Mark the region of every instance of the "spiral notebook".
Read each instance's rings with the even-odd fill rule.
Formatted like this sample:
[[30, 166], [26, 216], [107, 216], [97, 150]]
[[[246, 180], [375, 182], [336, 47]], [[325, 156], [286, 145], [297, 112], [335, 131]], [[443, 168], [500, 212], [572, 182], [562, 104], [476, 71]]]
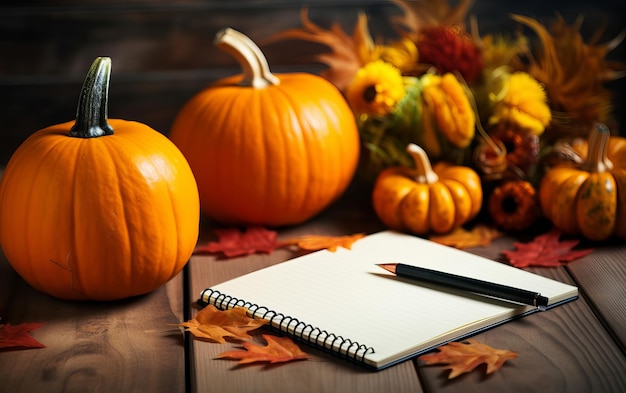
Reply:
[[199, 302], [225, 309], [241, 306], [247, 308], [250, 316], [269, 320], [271, 327], [291, 337], [372, 369], [379, 370], [423, 353], [451, 341], [457, 341], [488, 328], [537, 311], [536, 307], [520, 305], [461, 291], [405, 280], [384, 271], [376, 265], [383, 263], [404, 263], [536, 291], [549, 298], [548, 309], [578, 297], [578, 288], [507, 265], [410, 235], [391, 231], [384, 231], [364, 237], [353, 244], [350, 250], [341, 248], [334, 252], [323, 250], [295, 258], [233, 279], [202, 291]]

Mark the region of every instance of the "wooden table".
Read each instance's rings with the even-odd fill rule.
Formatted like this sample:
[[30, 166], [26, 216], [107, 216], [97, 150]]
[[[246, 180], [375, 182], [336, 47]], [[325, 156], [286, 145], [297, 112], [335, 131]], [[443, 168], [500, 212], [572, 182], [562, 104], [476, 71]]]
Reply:
[[[379, 372], [372, 372], [305, 346], [304, 350], [313, 356], [311, 360], [274, 366], [255, 365], [238, 367], [235, 361], [214, 359], [216, 355], [235, 346], [206, 343], [192, 339], [172, 325], [188, 319], [195, 313], [194, 303], [203, 288], [222, 281], [296, 256], [296, 252], [286, 249], [241, 258], [225, 259], [212, 255], [194, 256], [181, 274], [153, 293], [128, 300], [101, 303], [60, 301], [35, 291], [16, 275], [3, 256], [0, 260], [0, 314], [4, 323], [45, 322], [44, 326], [34, 331], [34, 337], [47, 346], [42, 349], [0, 352], [0, 391], [14, 393], [29, 392], [166, 392], [273, 392], [387, 392], [391, 393], [412, 392], [626, 392], [626, 246], [617, 241], [595, 245], [593, 253], [562, 268], [533, 268], [535, 273], [580, 286], [580, 299], [545, 312], [534, 314], [479, 334], [475, 339], [488, 345], [517, 352], [519, 357], [509, 361], [496, 373], [486, 377], [483, 368], [450, 381], [446, 379], [447, 373], [441, 366], [427, 366], [421, 361], [411, 360]], [[279, 230], [279, 238], [285, 239], [304, 234], [346, 235], [361, 232], [371, 233], [384, 229], [370, 209], [368, 193], [354, 186], [344, 197], [319, 216], [305, 224]], [[500, 251], [512, 248], [513, 238], [504, 236], [487, 247], [475, 248], [468, 251], [494, 259], [501, 259]], [[212, 224], [203, 222], [199, 244], [215, 238]]]

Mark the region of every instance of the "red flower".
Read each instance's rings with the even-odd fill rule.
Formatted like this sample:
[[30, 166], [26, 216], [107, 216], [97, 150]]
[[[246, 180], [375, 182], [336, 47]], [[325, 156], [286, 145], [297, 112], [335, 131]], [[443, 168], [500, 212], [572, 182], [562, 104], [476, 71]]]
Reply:
[[442, 74], [448, 72], [458, 71], [469, 85], [479, 77], [483, 64], [480, 48], [474, 42], [466, 31], [453, 26], [435, 26], [423, 28], [417, 41], [420, 63], [425, 64], [430, 64], [436, 68]]
[[535, 189], [529, 182], [522, 180], [512, 180], [503, 183], [495, 188], [489, 197], [488, 206], [489, 215], [497, 226], [507, 231], [520, 231], [528, 228], [534, 223], [537, 217], [538, 207]]

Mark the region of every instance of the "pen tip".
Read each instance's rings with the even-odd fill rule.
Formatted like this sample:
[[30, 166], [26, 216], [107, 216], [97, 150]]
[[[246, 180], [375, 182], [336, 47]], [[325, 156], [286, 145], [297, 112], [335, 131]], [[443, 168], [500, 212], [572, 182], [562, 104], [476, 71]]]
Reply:
[[378, 266], [394, 274], [395, 274], [396, 270], [396, 264], [394, 263], [388, 263], [386, 264], [380, 264], [376, 265]]

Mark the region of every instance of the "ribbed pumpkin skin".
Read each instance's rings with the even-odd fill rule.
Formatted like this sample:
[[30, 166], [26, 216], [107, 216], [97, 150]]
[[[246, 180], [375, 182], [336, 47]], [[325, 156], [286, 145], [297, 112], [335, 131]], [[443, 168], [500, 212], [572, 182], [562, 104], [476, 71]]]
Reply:
[[226, 78], [196, 95], [182, 108], [173, 125], [170, 137], [187, 158], [198, 183], [202, 212], [209, 217], [223, 223], [277, 226], [301, 223], [316, 215], [344, 192], [355, 173], [359, 152], [359, 135], [354, 117], [347, 103], [339, 91], [325, 79], [311, 74], [296, 73], [292, 74], [276, 74], [281, 83], [261, 88], [238, 86], [239, 77]]
[[[552, 168], [543, 176], [539, 188], [539, 200], [542, 212], [556, 227], [569, 234], [580, 235], [592, 241], [603, 241], [612, 237], [626, 239], [626, 138], [609, 135], [608, 129], [604, 130], [604, 135], [597, 129], [591, 132], [589, 139], [575, 148], [584, 160], [582, 164], [577, 166], [567, 163]], [[598, 164], [606, 163], [607, 158], [612, 167], [604, 167]]]
[[457, 228], [475, 217], [480, 211], [483, 196], [482, 187], [478, 174], [469, 167], [457, 166], [442, 162], [438, 163], [432, 168], [425, 151], [420, 147], [411, 144], [407, 150], [412, 155], [415, 162], [415, 168], [399, 166], [386, 168], [378, 174], [372, 194], [372, 204], [379, 219], [389, 228], [401, 231], [408, 231], [418, 235], [430, 233], [443, 234]]
[[67, 136], [73, 121], [37, 131], [21, 145], [9, 161], [0, 184], [0, 241], [5, 255], [18, 274], [34, 288], [59, 298], [75, 300], [114, 300], [147, 293], [159, 287], [177, 274], [186, 264], [197, 242], [199, 221], [199, 203], [195, 179], [184, 157], [166, 137], [140, 123], [121, 120], [109, 120], [115, 134], [94, 138], [80, 138]]

